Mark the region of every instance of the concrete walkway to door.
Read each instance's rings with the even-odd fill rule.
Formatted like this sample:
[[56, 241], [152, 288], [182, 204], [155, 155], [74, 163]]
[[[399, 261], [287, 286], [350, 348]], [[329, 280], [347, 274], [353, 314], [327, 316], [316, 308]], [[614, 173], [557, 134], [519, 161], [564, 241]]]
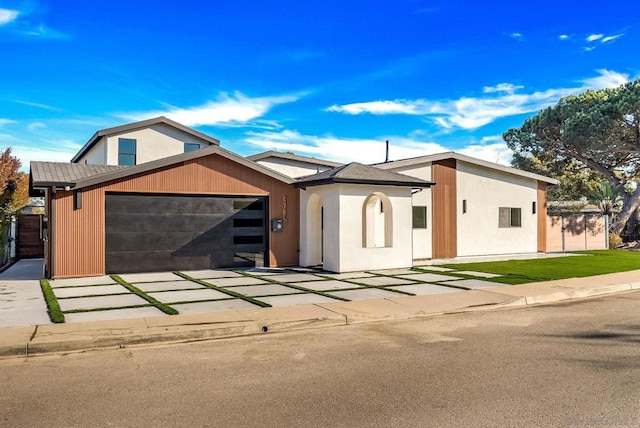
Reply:
[[51, 323], [47, 311], [47, 307], [38, 281], [43, 277], [43, 259], [25, 259], [19, 261], [4, 272], [0, 274], [0, 326], [23, 326], [47, 324]]

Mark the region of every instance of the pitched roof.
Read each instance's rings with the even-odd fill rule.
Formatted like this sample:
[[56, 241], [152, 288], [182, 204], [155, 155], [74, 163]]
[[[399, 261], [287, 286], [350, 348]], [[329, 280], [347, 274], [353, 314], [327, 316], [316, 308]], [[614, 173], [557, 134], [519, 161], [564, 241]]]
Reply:
[[76, 162], [103, 137], [144, 128], [147, 127], [158, 124], [165, 124], [172, 127], [203, 140], [207, 142], [211, 145], [218, 145], [220, 144], [219, 140], [174, 121], [163, 116], [104, 129], [97, 131], [71, 160], [71, 162]]
[[384, 170], [354, 162], [309, 176], [299, 178], [295, 186], [303, 188], [326, 184], [338, 183], [361, 184], [371, 184], [395, 186], [408, 186], [418, 188], [424, 188], [429, 187], [435, 183], [391, 171]]
[[241, 156], [215, 145], [212, 145], [201, 149], [156, 160], [133, 166], [124, 167], [120, 166], [91, 165], [68, 163], [38, 162], [31, 162], [31, 182], [33, 188], [54, 187], [61, 187], [68, 186], [74, 189], [78, 189], [128, 177], [133, 175], [147, 172], [206, 156], [215, 154], [223, 157], [278, 180], [292, 185], [295, 180], [285, 175], [246, 159]]
[[253, 161], [257, 161], [272, 157], [284, 159], [297, 161], [317, 165], [321, 165], [331, 167], [335, 167], [343, 165], [342, 163], [327, 160], [323, 159], [319, 159], [312, 157], [297, 155], [293, 153], [273, 151], [267, 151], [255, 155], [247, 156], [247, 158]]
[[128, 167], [124, 166], [102, 165], [95, 165], [71, 163], [47, 162], [32, 161], [30, 166], [31, 172], [31, 177], [34, 183], [38, 182], [38, 186], [44, 187], [51, 186], [64, 186], [73, 184], [81, 180], [107, 173], [121, 170]]
[[375, 164], [371, 165], [386, 170], [417, 165], [447, 159], [454, 159], [484, 167], [524, 177], [557, 185], [559, 181], [545, 176], [518, 169], [479, 159], [451, 151], [442, 153], [417, 157]]

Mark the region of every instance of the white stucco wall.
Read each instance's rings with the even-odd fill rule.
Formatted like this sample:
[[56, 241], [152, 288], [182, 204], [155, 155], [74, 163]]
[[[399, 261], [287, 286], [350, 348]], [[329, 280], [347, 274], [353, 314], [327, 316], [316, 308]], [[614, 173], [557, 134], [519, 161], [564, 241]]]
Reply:
[[[457, 161], [457, 233], [458, 241], [457, 245], [458, 257], [483, 255], [537, 252], [537, 214], [532, 213], [532, 203], [537, 201], [537, 181], [460, 161]], [[499, 207], [521, 208], [521, 227], [499, 228]], [[467, 201], [467, 213], [462, 213], [463, 199]]]
[[[309, 233], [307, 218], [309, 200], [314, 193], [321, 198], [324, 210], [323, 249], [325, 269], [337, 272], [408, 267], [412, 266], [412, 216], [411, 189], [404, 187], [352, 185], [341, 184], [310, 187], [306, 191], [301, 189], [301, 250], [300, 265], [316, 265], [317, 260], [312, 257], [315, 243], [311, 242], [314, 237], [313, 233]], [[368, 196], [375, 192], [380, 192], [388, 198], [392, 209], [385, 208], [385, 215], [392, 215], [392, 229], [393, 229], [391, 246], [363, 247], [363, 232], [364, 228], [363, 207]], [[375, 243], [380, 244], [379, 237]]]
[[[413, 202], [413, 206], [427, 206], [427, 229], [412, 229], [413, 241], [413, 259], [430, 259], [432, 255], [433, 211], [431, 188], [426, 188], [414, 194], [412, 198]], [[392, 171], [404, 174], [410, 176], [430, 181], [432, 180], [431, 163], [426, 163], [421, 165], [392, 169]]]
[[193, 135], [183, 132], [168, 125], [160, 123], [146, 128], [114, 135], [104, 138], [99, 142], [81, 158], [77, 162], [83, 164], [85, 160], [89, 163], [114, 165], [118, 165], [118, 138], [129, 138], [136, 139], [137, 150], [136, 157], [137, 164], [143, 163], [178, 154], [184, 153], [184, 143], [195, 143], [200, 145], [200, 147], [207, 147], [209, 143]]
[[272, 169], [280, 173], [293, 178], [297, 178], [314, 174], [325, 171], [332, 168], [327, 166], [309, 163], [295, 160], [272, 157], [269, 157], [255, 162]]
[[107, 154], [107, 145], [105, 139], [101, 139], [77, 162], [82, 163], [98, 165], [102, 165], [106, 164]]

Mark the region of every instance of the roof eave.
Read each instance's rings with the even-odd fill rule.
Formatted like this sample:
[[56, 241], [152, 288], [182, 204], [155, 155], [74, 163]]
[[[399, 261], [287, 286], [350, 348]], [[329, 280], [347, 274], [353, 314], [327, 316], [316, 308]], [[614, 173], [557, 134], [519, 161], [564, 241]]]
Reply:
[[425, 182], [421, 183], [410, 181], [405, 182], [399, 181], [370, 180], [341, 178], [330, 178], [305, 182], [301, 182], [295, 183], [295, 186], [304, 189], [310, 187], [328, 184], [350, 184], [373, 185], [386, 186], [401, 187], [424, 188], [429, 188], [436, 183], [430, 182]]

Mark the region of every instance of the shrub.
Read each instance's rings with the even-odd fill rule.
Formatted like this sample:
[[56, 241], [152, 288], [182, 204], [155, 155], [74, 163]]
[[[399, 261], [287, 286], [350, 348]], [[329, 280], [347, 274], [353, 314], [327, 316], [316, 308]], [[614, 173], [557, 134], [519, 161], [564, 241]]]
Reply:
[[609, 233], [609, 248], [612, 249], [618, 248], [622, 246], [623, 244], [622, 238], [617, 234], [613, 233]]

